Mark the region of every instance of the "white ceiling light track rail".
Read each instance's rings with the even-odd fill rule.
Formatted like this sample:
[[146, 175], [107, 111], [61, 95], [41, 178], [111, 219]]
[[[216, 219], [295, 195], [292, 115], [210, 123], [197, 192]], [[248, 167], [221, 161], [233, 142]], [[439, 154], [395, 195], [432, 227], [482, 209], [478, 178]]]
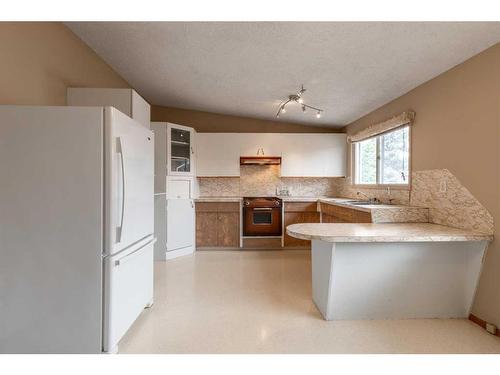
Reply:
[[286, 112], [285, 107], [290, 103], [296, 103], [300, 105], [302, 109], [303, 113], [305, 113], [307, 109], [312, 109], [310, 110], [316, 111], [316, 118], [320, 118], [323, 111], [324, 110], [304, 103], [302, 96], [306, 90], [302, 84], [300, 91], [296, 94], [289, 95], [288, 99], [281, 103], [275, 117], [279, 118], [281, 114]]

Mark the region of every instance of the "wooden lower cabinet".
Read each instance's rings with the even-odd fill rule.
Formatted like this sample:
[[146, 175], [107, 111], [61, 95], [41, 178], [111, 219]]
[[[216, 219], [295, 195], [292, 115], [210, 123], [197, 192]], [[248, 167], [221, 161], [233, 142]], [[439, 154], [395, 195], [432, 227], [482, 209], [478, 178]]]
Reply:
[[[240, 204], [235, 202], [198, 202], [196, 206], [196, 247], [201, 248], [240, 248]], [[310, 248], [310, 242], [292, 237], [286, 234], [286, 227], [292, 224], [303, 223], [371, 223], [371, 213], [345, 207], [324, 203], [320, 203], [321, 215], [315, 202], [285, 202], [284, 207], [284, 248]], [[250, 239], [244, 243], [244, 248], [259, 248], [260, 241], [264, 243], [262, 239]], [[275, 242], [274, 247], [269, 244], [264, 245], [270, 248], [280, 247], [280, 239], [268, 239]]]
[[216, 247], [218, 242], [217, 228], [218, 220], [218, 212], [196, 212], [196, 247]]
[[308, 202], [286, 202], [284, 208], [284, 224], [285, 228], [284, 239], [284, 246], [290, 248], [299, 248], [310, 247], [310, 241], [298, 239], [290, 236], [286, 233], [286, 228], [288, 225], [300, 223], [320, 223], [320, 215], [317, 209], [317, 204]]
[[196, 204], [196, 246], [201, 248], [206, 247], [224, 247], [237, 248], [240, 244], [240, 218], [239, 203], [211, 202], [201, 202]]
[[360, 211], [360, 210], [323, 203], [320, 204], [321, 214], [321, 219], [323, 223], [372, 223], [371, 212]]
[[322, 223], [347, 223], [350, 221], [347, 221], [333, 215], [330, 215], [326, 213], [322, 213], [321, 217]]
[[240, 234], [239, 225], [240, 216], [239, 212], [219, 212], [217, 220], [217, 246], [222, 247], [239, 247]]
[[371, 213], [367, 212], [360, 211], [356, 211], [354, 215], [354, 222], [359, 223], [370, 223], [372, 222]]

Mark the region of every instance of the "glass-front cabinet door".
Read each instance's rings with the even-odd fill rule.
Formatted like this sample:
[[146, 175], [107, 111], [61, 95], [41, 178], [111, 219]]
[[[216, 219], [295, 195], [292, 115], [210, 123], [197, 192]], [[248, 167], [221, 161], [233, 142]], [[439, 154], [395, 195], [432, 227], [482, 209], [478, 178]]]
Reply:
[[168, 161], [168, 171], [170, 175], [193, 175], [194, 147], [194, 130], [191, 128], [168, 123], [168, 131], [167, 138], [169, 154]]

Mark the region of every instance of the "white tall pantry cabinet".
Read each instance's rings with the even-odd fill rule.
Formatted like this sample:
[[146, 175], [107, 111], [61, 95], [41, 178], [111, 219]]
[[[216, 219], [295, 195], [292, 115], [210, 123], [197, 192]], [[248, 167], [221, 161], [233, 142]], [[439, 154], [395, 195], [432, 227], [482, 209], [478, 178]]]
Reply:
[[192, 128], [164, 122], [151, 122], [151, 128], [155, 134], [155, 233], [158, 240], [155, 245], [155, 260], [164, 260], [190, 254], [195, 251], [195, 218], [194, 199], [196, 195], [195, 164], [196, 149], [195, 144], [196, 132]]

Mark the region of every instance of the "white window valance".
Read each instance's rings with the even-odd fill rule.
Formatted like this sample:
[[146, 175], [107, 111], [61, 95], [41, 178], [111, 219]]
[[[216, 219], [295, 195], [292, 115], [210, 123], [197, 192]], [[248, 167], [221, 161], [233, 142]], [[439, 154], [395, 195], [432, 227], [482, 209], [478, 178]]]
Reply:
[[364, 140], [386, 132], [402, 126], [412, 125], [415, 117], [415, 112], [411, 111], [406, 111], [385, 121], [378, 123], [372, 125], [352, 135], [348, 136], [348, 141], [352, 143]]

